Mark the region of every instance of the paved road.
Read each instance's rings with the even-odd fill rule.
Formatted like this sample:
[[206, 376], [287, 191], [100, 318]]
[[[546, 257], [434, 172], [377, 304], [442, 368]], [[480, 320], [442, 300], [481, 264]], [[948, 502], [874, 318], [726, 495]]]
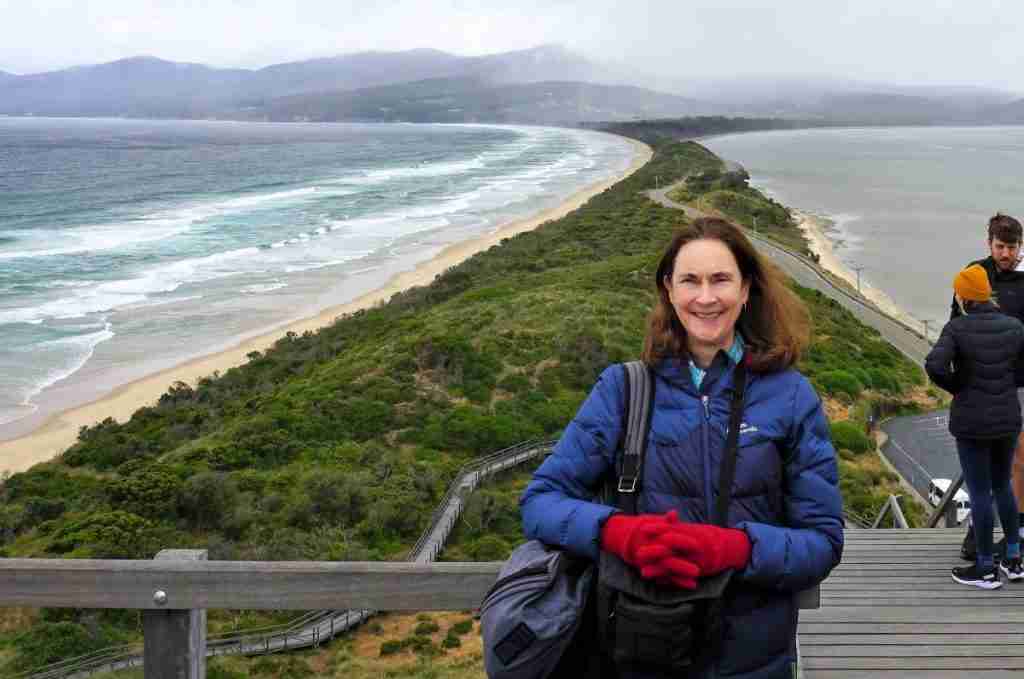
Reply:
[[880, 425], [888, 438], [881, 451], [903, 478], [911, 484], [923, 498], [928, 498], [928, 482], [933, 478], [945, 478], [956, 479], [961, 472], [953, 437], [948, 433], [948, 409], [925, 414], [891, 419]]

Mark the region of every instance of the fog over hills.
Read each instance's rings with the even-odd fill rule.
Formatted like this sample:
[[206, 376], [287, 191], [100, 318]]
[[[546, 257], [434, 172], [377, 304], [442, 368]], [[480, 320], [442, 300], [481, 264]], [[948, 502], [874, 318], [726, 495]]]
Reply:
[[711, 105], [687, 98], [631, 86], [598, 84], [576, 81], [545, 81], [522, 83], [495, 83], [479, 77], [428, 80], [325, 94], [320, 93], [281, 98], [250, 110], [241, 110], [238, 115], [272, 120], [335, 121], [479, 122], [543, 124], [554, 125], [584, 122], [702, 115], [714, 110]]
[[696, 81], [657, 77], [595, 62], [555, 44], [476, 57], [460, 56], [429, 48], [395, 52], [367, 52], [277, 64], [258, 69], [229, 69], [143, 57], [22, 76], [0, 72], [0, 115], [39, 115], [328, 120], [573, 124], [577, 122], [699, 115], [735, 115], [795, 118], [833, 124], [971, 124], [1024, 122], [1024, 98], [991, 88], [898, 85], [841, 79], [762, 76]]

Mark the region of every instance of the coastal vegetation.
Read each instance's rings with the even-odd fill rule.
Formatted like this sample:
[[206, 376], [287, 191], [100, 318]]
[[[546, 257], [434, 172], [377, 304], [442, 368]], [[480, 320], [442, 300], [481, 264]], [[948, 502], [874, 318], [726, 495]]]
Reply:
[[813, 119], [801, 120], [789, 118], [761, 118], [749, 117], [737, 118], [718, 115], [704, 115], [673, 118], [667, 118], [595, 123], [584, 123], [583, 127], [591, 127], [643, 141], [650, 144], [662, 144], [676, 140], [739, 132], [792, 129], [801, 129], [815, 127], [824, 127], [835, 124]]
[[[766, 214], [764, 228], [805, 248], [787, 212], [739, 180], [727, 178], [717, 157], [695, 142], [659, 141], [651, 162], [568, 216], [506, 241], [439, 275], [432, 284], [397, 294], [386, 304], [352, 314], [315, 333], [288, 334], [266, 352], [252, 352], [246, 365], [201, 379], [197, 385], [175, 384], [152, 406], [139, 409], [126, 423], [107, 420], [81, 430], [78, 441], [57, 459], [7, 478], [0, 489], [0, 540], [3, 557], [150, 558], [161, 548], [207, 548], [211, 559], [289, 559], [372, 560], [404, 558], [457, 469], [471, 459], [527, 439], [558, 436], [606, 365], [638, 356], [653, 292], [651, 282], [660, 249], [686, 217], [647, 199], [646, 190], [687, 177], [705, 177], [684, 189], [746, 225], [747, 203]], [[827, 296], [794, 286], [812, 311], [814, 340], [800, 366], [823, 396], [833, 420], [846, 506], [871, 516], [897, 486], [896, 476], [883, 468], [863, 430], [867, 413], [884, 406], [887, 412], [920, 408], [924, 382], [920, 369]], [[58, 609], [21, 613], [21, 624], [0, 624], [0, 659], [8, 670], [23, 669], [139, 637], [137, 612]], [[521, 538], [516, 499], [531, 469], [510, 471], [474, 494], [444, 559], [502, 559]], [[458, 649], [441, 624], [436, 632], [400, 636], [384, 655], [420, 663], [426, 648], [439, 657]], [[210, 676], [255, 676], [290, 659], [236, 660], [218, 667]], [[254, 615], [231, 611], [210, 611], [211, 626], [217, 632], [243, 628]], [[355, 660], [339, 660], [318, 676], [348, 676]], [[740, 197], [740, 203], [712, 199], [725, 192]], [[406, 636], [432, 639], [402, 644]]]
[[720, 215], [751, 230], [758, 235], [775, 241], [795, 252], [814, 258], [803, 235], [798, 229], [794, 217], [787, 208], [761, 192], [749, 186], [749, 174], [741, 167], [728, 168], [725, 163], [721, 162], [716, 166], [710, 163], [702, 165], [689, 175], [681, 185], [669, 193], [669, 197], [677, 202], [689, 204], [705, 213]]

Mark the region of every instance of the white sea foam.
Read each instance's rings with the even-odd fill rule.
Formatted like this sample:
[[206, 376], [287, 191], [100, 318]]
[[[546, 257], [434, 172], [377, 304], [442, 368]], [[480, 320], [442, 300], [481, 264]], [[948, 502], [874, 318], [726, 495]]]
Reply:
[[287, 287], [288, 284], [280, 281], [276, 281], [272, 283], [254, 284], [242, 287], [239, 291], [245, 294], [259, 294], [273, 291]]
[[[163, 240], [180, 234], [187, 230], [190, 222], [166, 219], [140, 219], [136, 221], [84, 226], [70, 229], [36, 231], [30, 238], [20, 238], [15, 244], [16, 249], [0, 249], [0, 260], [29, 259], [113, 250]], [[53, 243], [62, 243], [57, 247], [53, 247]]]
[[57, 350], [62, 356], [62, 360], [48, 369], [44, 376], [30, 388], [24, 397], [21, 406], [34, 406], [31, 399], [49, 387], [79, 371], [93, 355], [97, 345], [114, 337], [115, 333], [111, 329], [111, 325], [108, 321], [103, 329], [93, 333], [41, 342], [34, 349], [48, 351]]
[[289, 265], [284, 268], [285, 273], [296, 273], [317, 270], [343, 264], [354, 259], [370, 254], [370, 251], [354, 251], [351, 257], [339, 259], [335, 259], [323, 262], [318, 262], [302, 265]]
[[2, 232], [0, 236], [12, 237], [15, 242], [0, 250], [0, 260], [49, 257], [125, 249], [166, 240], [186, 233], [197, 224], [218, 216], [236, 214], [270, 206], [277, 208], [286, 203], [309, 199], [349, 195], [355, 192], [334, 188], [325, 191], [319, 185], [291, 190], [238, 197], [225, 200], [202, 202], [154, 212], [131, 220], [52, 230], [37, 230], [28, 239], [20, 232]]
[[187, 283], [198, 283], [246, 273], [252, 268], [239, 264], [259, 252], [259, 248], [244, 248], [185, 260], [158, 266], [128, 279], [96, 283], [89, 287], [74, 288], [71, 295], [50, 300], [41, 304], [0, 311], [0, 323], [35, 322], [48, 319], [67, 319], [83, 317], [145, 302], [153, 295], [172, 292]]
[[121, 308], [130, 310], [156, 307], [188, 302], [203, 299], [205, 295], [199, 294], [194, 295], [190, 295], [166, 298], [149, 299], [134, 305], [130, 305]]

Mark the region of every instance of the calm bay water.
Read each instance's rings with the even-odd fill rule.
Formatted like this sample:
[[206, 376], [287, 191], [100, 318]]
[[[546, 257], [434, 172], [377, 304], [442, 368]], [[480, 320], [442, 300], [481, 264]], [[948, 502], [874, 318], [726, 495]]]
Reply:
[[633, 147], [624, 139], [591, 132], [531, 127], [252, 123], [0, 118], [0, 405], [0, 440], [23, 433], [49, 411], [101, 396], [119, 384], [197, 355], [226, 347], [241, 338], [359, 296], [453, 243], [488, 233], [502, 223], [551, 207], [581, 188], [621, 172], [632, 161]]
[[967, 262], [987, 256], [987, 221], [997, 210], [1024, 220], [1024, 127], [983, 127], [961, 128], [928, 127], [924, 128], [869, 128], [767, 132], [710, 138], [703, 143], [720, 156], [741, 163], [751, 175], [752, 183], [788, 206], [827, 218], [837, 257], [849, 267], [863, 266], [862, 277], [884, 292], [916, 318], [930, 320], [933, 332], [947, 320], [953, 275]]

